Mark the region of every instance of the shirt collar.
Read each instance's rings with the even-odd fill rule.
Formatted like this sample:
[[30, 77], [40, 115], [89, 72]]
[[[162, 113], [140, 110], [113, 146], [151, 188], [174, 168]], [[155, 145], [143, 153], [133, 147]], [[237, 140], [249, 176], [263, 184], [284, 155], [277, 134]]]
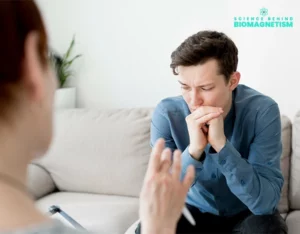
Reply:
[[234, 120], [235, 116], [235, 91], [233, 91], [232, 94], [232, 101], [230, 110], [226, 116], [224, 122], [225, 126], [226, 125], [230, 123]]

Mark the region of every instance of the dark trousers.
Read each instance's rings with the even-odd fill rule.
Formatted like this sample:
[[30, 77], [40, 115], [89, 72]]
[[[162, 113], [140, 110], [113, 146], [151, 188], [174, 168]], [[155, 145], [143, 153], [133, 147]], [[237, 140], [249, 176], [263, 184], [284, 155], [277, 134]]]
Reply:
[[[210, 233], [218, 234], [282, 234], [287, 234], [287, 227], [284, 220], [281, 216], [278, 211], [271, 215], [254, 215], [249, 211], [245, 211], [231, 217], [216, 216], [211, 214], [199, 212], [201, 211], [193, 206], [187, 205], [196, 222], [196, 226], [192, 226], [182, 215], [177, 225], [176, 234], [212, 234]], [[135, 232], [137, 234], [141, 234], [141, 224], [139, 224]]]

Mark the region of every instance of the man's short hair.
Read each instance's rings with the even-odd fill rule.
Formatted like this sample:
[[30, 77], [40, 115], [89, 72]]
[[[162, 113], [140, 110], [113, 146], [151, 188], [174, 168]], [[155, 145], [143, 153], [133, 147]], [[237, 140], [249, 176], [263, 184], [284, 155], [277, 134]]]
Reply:
[[228, 83], [231, 74], [237, 70], [238, 60], [238, 50], [235, 44], [228, 36], [221, 32], [204, 30], [206, 31], [201, 31], [187, 38], [171, 55], [171, 62], [170, 66], [172, 69], [174, 74], [178, 76], [177, 69], [178, 66], [192, 66], [204, 63], [211, 59], [217, 59], [219, 66], [219, 73], [224, 75]]

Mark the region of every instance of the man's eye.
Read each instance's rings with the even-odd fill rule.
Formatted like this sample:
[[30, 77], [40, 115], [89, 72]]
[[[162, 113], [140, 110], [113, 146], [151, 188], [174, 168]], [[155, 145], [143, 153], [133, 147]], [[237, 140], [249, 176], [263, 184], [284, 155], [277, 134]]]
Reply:
[[182, 89], [187, 90], [190, 88], [186, 86], [181, 86]]
[[202, 90], [207, 91], [209, 91], [213, 89], [212, 87], [210, 88], [202, 88]]

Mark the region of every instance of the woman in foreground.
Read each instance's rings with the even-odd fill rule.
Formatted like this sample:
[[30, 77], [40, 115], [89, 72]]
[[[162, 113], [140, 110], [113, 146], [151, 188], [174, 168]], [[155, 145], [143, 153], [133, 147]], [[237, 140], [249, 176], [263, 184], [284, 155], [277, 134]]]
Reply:
[[[52, 138], [53, 104], [54, 94], [57, 86], [55, 77], [48, 59], [48, 47], [45, 29], [39, 10], [33, 0], [19, 1], [13, 0], [0, 1], [0, 29], [1, 33], [0, 42], [0, 168], [0, 233], [69, 233], [80, 232], [66, 227], [61, 223], [51, 219], [37, 210], [33, 201], [26, 190], [26, 177], [28, 164], [34, 159], [45, 154], [49, 147]], [[143, 234], [175, 233], [177, 222], [181, 214], [187, 192], [192, 182], [194, 175], [194, 169], [190, 168], [184, 180], [180, 182], [180, 152], [175, 152], [173, 165], [171, 167], [171, 151], [164, 149], [164, 142], [161, 138], [157, 143], [152, 152], [140, 199], [140, 217], [143, 224]], [[172, 175], [168, 173], [172, 168]]]

